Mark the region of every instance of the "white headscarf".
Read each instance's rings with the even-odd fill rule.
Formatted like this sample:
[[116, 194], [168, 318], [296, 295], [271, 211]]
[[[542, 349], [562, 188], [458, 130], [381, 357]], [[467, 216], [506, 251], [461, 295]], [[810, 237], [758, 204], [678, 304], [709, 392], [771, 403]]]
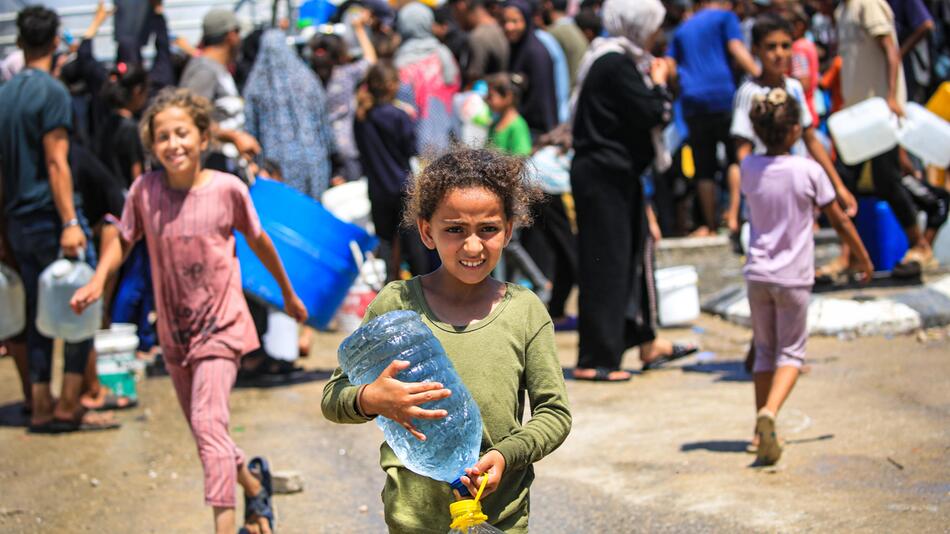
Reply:
[[[592, 65], [602, 56], [614, 52], [624, 54], [635, 63], [647, 87], [651, 89], [654, 85], [649, 73], [653, 56], [643, 48], [648, 40], [660, 27], [664, 19], [666, 11], [660, 0], [606, 0], [601, 11], [603, 25], [609, 36], [595, 39], [584, 56], [578, 71], [574, 94], [572, 98], [572, 121], [584, 81]], [[663, 141], [662, 132], [663, 128], [658, 126], [651, 132], [656, 156], [655, 166], [662, 172], [671, 166], [672, 159]]]

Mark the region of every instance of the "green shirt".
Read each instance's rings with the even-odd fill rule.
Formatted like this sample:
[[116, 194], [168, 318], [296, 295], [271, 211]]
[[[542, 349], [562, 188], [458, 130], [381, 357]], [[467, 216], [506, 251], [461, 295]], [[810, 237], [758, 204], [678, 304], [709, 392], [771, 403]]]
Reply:
[[490, 133], [490, 144], [502, 151], [514, 155], [522, 155], [527, 156], [531, 154], [532, 144], [530, 132], [528, 125], [522, 116], [518, 115], [515, 119], [510, 122], [507, 127], [501, 130], [496, 130], [494, 124], [491, 128]]
[[[416, 311], [438, 339], [479, 407], [483, 421], [481, 455], [494, 448], [505, 457], [506, 468], [497, 491], [483, 499], [483, 508], [491, 524], [508, 532], [527, 532], [529, 487], [534, 478], [532, 464], [557, 448], [569, 434], [571, 421], [563, 375], [556, 353], [552, 321], [543, 304], [531, 291], [509, 283], [504, 298], [485, 319], [465, 327], [457, 327], [439, 321], [426, 303], [419, 277], [406, 282], [394, 282], [386, 286], [368, 308], [364, 322], [390, 311], [405, 309]], [[449, 504], [454, 500], [449, 485], [414, 473], [403, 467], [388, 444], [382, 443], [380, 465], [387, 475], [382, 497], [390, 532], [444, 534], [450, 527]], [[352, 385], [341, 369], [337, 369], [324, 389], [322, 407], [324, 416], [336, 423], [362, 423], [370, 420], [356, 410], [357, 386]], [[526, 391], [532, 418], [522, 425]]]

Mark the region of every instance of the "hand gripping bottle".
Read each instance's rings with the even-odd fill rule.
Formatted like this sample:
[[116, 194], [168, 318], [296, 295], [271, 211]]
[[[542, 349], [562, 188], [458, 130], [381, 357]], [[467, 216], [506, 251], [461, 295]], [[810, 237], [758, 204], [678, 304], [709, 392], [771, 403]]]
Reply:
[[488, 480], [488, 476], [482, 476], [482, 482], [474, 499], [466, 499], [455, 502], [450, 505], [450, 512], [452, 519], [449, 534], [491, 534], [503, 532], [487, 523], [487, 517], [482, 511], [480, 501], [481, 496]]
[[426, 441], [420, 441], [399, 424], [383, 416], [377, 417], [377, 424], [382, 429], [385, 439], [401, 462], [415, 473], [450, 484], [463, 495], [469, 495], [459, 480], [465, 469], [473, 466], [477, 463], [482, 435], [482, 424], [478, 406], [461, 380], [438, 340], [415, 312], [400, 310], [387, 313], [367, 323], [342, 342], [338, 352], [340, 364], [352, 383], [359, 385], [371, 383], [394, 359], [409, 361], [411, 365], [395, 377], [402, 382], [439, 382], [453, 393], [448, 398], [424, 404], [424, 409], [443, 409], [448, 413], [445, 418], [433, 420], [417, 419], [414, 425], [427, 437]]

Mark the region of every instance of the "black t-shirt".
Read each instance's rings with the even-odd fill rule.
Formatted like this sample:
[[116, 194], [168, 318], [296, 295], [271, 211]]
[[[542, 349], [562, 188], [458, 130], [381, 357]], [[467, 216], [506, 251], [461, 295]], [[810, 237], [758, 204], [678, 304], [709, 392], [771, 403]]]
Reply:
[[124, 117], [114, 112], [106, 120], [103, 128], [98, 132], [95, 144], [95, 153], [99, 160], [104, 163], [111, 173], [122, 180], [124, 187], [128, 190], [136, 177], [132, 175], [132, 164], [144, 162], [144, 151], [140, 140], [137, 123], [133, 119]]
[[90, 224], [95, 225], [103, 220], [108, 214], [117, 219], [121, 218], [125, 200], [125, 190], [119, 178], [111, 173], [90, 151], [75, 143], [70, 143], [69, 164], [77, 187], [77, 191], [83, 202], [83, 212]]
[[[43, 71], [31, 68], [26, 68], [0, 87], [0, 174], [3, 184], [4, 213], [6, 217], [17, 218], [39, 213], [55, 213], [55, 205], [53, 201], [43, 146], [44, 135], [58, 128], [72, 129], [72, 112], [70, 96], [64, 85]], [[74, 201], [78, 210], [79, 204], [78, 195], [74, 195]]]

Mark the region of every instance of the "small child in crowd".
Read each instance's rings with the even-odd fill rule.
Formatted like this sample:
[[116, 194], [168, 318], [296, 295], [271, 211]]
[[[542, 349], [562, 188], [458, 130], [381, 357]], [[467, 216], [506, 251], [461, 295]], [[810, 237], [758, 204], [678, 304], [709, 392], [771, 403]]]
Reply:
[[204, 472], [205, 503], [213, 507], [216, 533], [235, 533], [235, 482], [243, 487], [245, 498], [245, 524], [266, 533], [273, 531], [274, 515], [270, 500], [269, 469], [266, 460], [257, 457], [248, 462], [229, 434], [229, 398], [241, 356], [260, 346], [242, 291], [233, 230], [238, 230], [281, 286], [286, 312], [300, 322], [306, 319], [307, 310], [295, 293], [268, 235], [262, 230], [246, 187], [234, 176], [202, 168], [201, 155], [210, 142], [211, 106], [207, 100], [184, 89], [161, 91], [144, 114], [141, 124], [142, 145], [160, 162], [165, 171], [150, 172], [133, 181], [119, 226], [121, 238], [105, 249], [93, 280], [74, 294], [71, 304], [77, 314], [101, 296], [106, 278], [118, 268], [136, 241], [144, 238], [148, 246], [158, 314], [159, 335], [166, 364], [179, 401], [195, 439]]
[[741, 165], [741, 190], [748, 202], [751, 233], [747, 262], [744, 269], [751, 312], [755, 358], [753, 370], [757, 416], [754, 441], [758, 465], [772, 465], [779, 460], [783, 449], [776, 436], [775, 418], [794, 386], [804, 361], [807, 332], [807, 311], [814, 278], [813, 208], [819, 206], [843, 240], [852, 247], [859, 266], [865, 277], [870, 277], [873, 270], [869, 257], [850, 220], [835, 201], [835, 192], [820, 164], [806, 158], [788, 154], [802, 133], [801, 114], [807, 111], [782, 88], [773, 88], [766, 94], [757, 94], [752, 99], [750, 119], [756, 134], [766, 148], [766, 154], [746, 156]]
[[[791, 66], [793, 43], [793, 29], [785, 19], [773, 14], [765, 14], [757, 19], [752, 31], [752, 50], [762, 66], [761, 77], [746, 80], [737, 90], [734, 101], [734, 112], [730, 132], [735, 141], [737, 161], [739, 165], [749, 154], [763, 154], [767, 146], [757, 137], [749, 117], [753, 99], [757, 95], [767, 94], [772, 88], [782, 88], [791, 97], [795, 99], [805, 112], [801, 114], [801, 141], [792, 146], [792, 153], [801, 156], [807, 154], [819, 164], [830, 179], [839, 203], [848, 215], [853, 216], [857, 209], [857, 203], [840, 178], [831, 159], [816, 132], [817, 125], [808, 111], [806, 92], [799, 80], [786, 76]], [[733, 232], [738, 230], [740, 202], [738, 188], [738, 172], [734, 167], [730, 172], [730, 202], [726, 217], [728, 226]]]
[[371, 204], [371, 215], [376, 234], [388, 249], [388, 274], [391, 281], [398, 278], [403, 257], [408, 261], [411, 273], [422, 274], [428, 272], [428, 257], [419, 239], [411, 230], [400, 230], [403, 201], [410, 173], [410, 159], [417, 155], [415, 124], [404, 105], [395, 99], [401, 85], [398, 72], [389, 62], [380, 62], [369, 69], [364, 87], [360, 87], [353, 130], [362, 169], [368, 180], [368, 193]]
[[[393, 310], [415, 310], [439, 340], [479, 407], [484, 424], [480, 460], [460, 478], [473, 495], [484, 477], [488, 477], [483, 508], [491, 524], [506, 532], [527, 533], [529, 488], [534, 477], [532, 465], [557, 448], [567, 436], [571, 423], [562, 371], [556, 354], [553, 324], [542, 302], [529, 289], [495, 280], [490, 276], [511, 237], [515, 225], [527, 224], [531, 205], [540, 198], [540, 191], [528, 182], [525, 161], [489, 150], [458, 150], [436, 159], [411, 185], [404, 225], [416, 224], [426, 246], [437, 251], [443, 264], [434, 273], [387, 285], [368, 308], [364, 322]], [[446, 417], [445, 411], [422, 408], [425, 403], [452, 395], [437, 383], [404, 383], [393, 378], [409, 364], [396, 359], [373, 383], [355, 387], [339, 368], [324, 389], [322, 409], [326, 418], [336, 423], [362, 423], [380, 415], [401, 423], [419, 439], [425, 439], [412, 424], [413, 419]], [[390, 532], [446, 532], [449, 527], [449, 506], [454, 499], [450, 485], [415, 474], [404, 467], [387, 444], [382, 445], [380, 463], [387, 476], [382, 496]], [[526, 393], [531, 412], [531, 419], [522, 425]]]
[[532, 147], [532, 142], [529, 128], [527, 123], [517, 110], [524, 88], [524, 79], [518, 74], [499, 73], [491, 76], [487, 79], [488, 91], [487, 103], [494, 116], [494, 120], [490, 128], [489, 134], [490, 144], [500, 150], [509, 154], [527, 156], [531, 155]]

